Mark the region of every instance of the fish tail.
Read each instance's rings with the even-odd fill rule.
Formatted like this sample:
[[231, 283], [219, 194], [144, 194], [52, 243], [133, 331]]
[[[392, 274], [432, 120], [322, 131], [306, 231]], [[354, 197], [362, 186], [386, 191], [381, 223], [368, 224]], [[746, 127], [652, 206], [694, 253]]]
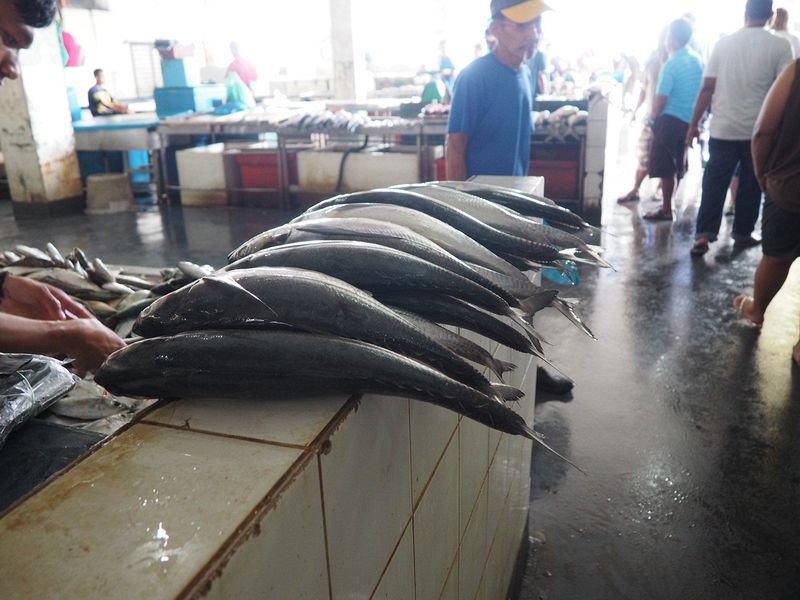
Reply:
[[517, 388], [508, 385], [496, 383], [492, 383], [491, 386], [496, 396], [504, 402], [512, 402], [521, 399], [526, 394]]
[[573, 304], [563, 299], [555, 298], [551, 305], [564, 315], [566, 318], [574, 324], [587, 335], [594, 340], [598, 340], [593, 333], [575, 312]]
[[523, 431], [522, 435], [533, 441], [543, 447], [543, 448], [573, 467], [583, 474], [588, 475], [582, 468], [561, 454], [544, 441], [544, 437], [527, 426], [522, 426]]
[[504, 374], [504, 373], [513, 371], [518, 367], [515, 364], [497, 359], [491, 358], [487, 365], [493, 373], [502, 379]]

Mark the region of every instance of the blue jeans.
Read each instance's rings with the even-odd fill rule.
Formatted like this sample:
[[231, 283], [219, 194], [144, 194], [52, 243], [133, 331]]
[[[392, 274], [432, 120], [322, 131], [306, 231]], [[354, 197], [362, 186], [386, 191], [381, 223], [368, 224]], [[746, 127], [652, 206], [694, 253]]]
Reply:
[[750, 238], [758, 219], [761, 206], [762, 193], [754, 172], [750, 140], [732, 141], [711, 138], [709, 142], [709, 160], [706, 166], [702, 183], [702, 196], [696, 224], [696, 239], [703, 238], [713, 241], [717, 239], [721, 223], [726, 195], [738, 163], [740, 166], [738, 191], [735, 200], [735, 209], [732, 236], [734, 240]]

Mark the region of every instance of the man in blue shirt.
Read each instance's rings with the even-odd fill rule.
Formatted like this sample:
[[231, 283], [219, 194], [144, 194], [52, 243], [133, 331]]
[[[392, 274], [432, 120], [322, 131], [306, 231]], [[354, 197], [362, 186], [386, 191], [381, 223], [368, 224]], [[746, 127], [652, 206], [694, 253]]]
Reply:
[[701, 59], [687, 46], [692, 36], [692, 25], [682, 18], [670, 23], [668, 45], [671, 55], [661, 69], [651, 114], [646, 126], [653, 127], [653, 137], [650, 155], [649, 177], [660, 178], [663, 195], [663, 206], [647, 213], [642, 218], [654, 221], [673, 221], [671, 200], [675, 189], [686, 171], [686, 145], [685, 141], [695, 102], [702, 83], [704, 69]]
[[532, 87], [529, 70], [525, 64], [536, 52], [541, 30], [541, 13], [548, 8], [542, 0], [491, 0], [492, 21], [488, 31], [498, 41], [491, 53], [477, 59], [464, 69], [456, 80], [450, 113], [446, 146], [447, 177], [452, 180], [462, 180], [475, 175], [527, 176], [530, 154], [530, 139], [532, 131]]

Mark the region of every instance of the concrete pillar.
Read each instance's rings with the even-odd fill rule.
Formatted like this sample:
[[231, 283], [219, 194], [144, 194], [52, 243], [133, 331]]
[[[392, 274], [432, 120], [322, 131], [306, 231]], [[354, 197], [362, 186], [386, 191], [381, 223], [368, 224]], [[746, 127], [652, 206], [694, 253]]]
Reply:
[[332, 49], [335, 98], [344, 100], [349, 99], [364, 100], [368, 91], [372, 86], [366, 66], [365, 56], [363, 47], [359, 43], [358, 34], [354, 26], [353, 16], [358, 8], [358, 0], [329, 0], [330, 4]]
[[55, 25], [43, 30], [37, 30], [31, 48], [20, 52], [20, 76], [16, 81], [6, 80], [0, 90], [0, 141], [16, 217], [42, 217], [81, 211], [83, 204], [83, 195], [70, 112], [58, 40]]

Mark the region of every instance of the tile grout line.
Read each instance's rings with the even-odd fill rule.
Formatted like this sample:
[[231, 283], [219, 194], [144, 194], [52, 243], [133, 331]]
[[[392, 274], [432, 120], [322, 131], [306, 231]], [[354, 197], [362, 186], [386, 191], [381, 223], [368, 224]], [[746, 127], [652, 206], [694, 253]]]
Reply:
[[[460, 548], [457, 546], [455, 556], [451, 564], [445, 577], [445, 580], [441, 590], [438, 596], [439, 600], [443, 598], [447, 583], [454, 570], [458, 567], [459, 559]], [[457, 590], [458, 588], [458, 581], [456, 581]]]
[[413, 533], [413, 518], [409, 518], [400, 535], [388, 559], [381, 572], [373, 589], [369, 595], [369, 599], [372, 600], [390, 565], [398, 550], [403, 538], [411, 525]]
[[[414, 469], [413, 464], [412, 441], [411, 414], [411, 401], [409, 398], [408, 403], [409, 459], [410, 487], [411, 499], [412, 555], [413, 594], [414, 600], [416, 600], [416, 579], [417, 575], [416, 570], [416, 540], [415, 521], [414, 517], [415, 513], [414, 482]], [[433, 469], [435, 473], [436, 468]]]
[[412, 505], [412, 514], [415, 513], [423, 499], [443, 459], [449, 448], [452, 441], [458, 430], [458, 426], [456, 426], [451, 433], [443, 450], [437, 460], [430, 476], [421, 490], [418, 500], [413, 500]]
[[143, 420], [138, 423], [150, 426], [168, 429], [190, 433], [196, 433], [202, 435], [242, 441], [264, 445], [304, 451], [308, 451], [312, 450], [311, 446], [274, 441], [223, 433], [200, 429], [195, 429], [153, 421]]
[[321, 461], [321, 457], [318, 453], [316, 456], [316, 461], [318, 469], [318, 475], [320, 494], [320, 499], [322, 515], [324, 544], [325, 548], [326, 568], [327, 581], [328, 585], [329, 599], [333, 600], [330, 560], [330, 556], [327, 527], [327, 520], [325, 506], [323, 479]]
[[213, 584], [214, 579], [222, 576], [222, 572], [229, 561], [235, 554], [238, 549], [260, 530], [260, 523], [274, 507], [280, 495], [287, 489], [287, 485], [291, 482], [307, 468], [314, 454], [305, 450], [268, 491], [262, 499], [233, 530], [220, 546], [218, 550], [198, 569], [197, 573], [183, 588], [177, 595], [178, 598], [195, 598], [204, 596]]

